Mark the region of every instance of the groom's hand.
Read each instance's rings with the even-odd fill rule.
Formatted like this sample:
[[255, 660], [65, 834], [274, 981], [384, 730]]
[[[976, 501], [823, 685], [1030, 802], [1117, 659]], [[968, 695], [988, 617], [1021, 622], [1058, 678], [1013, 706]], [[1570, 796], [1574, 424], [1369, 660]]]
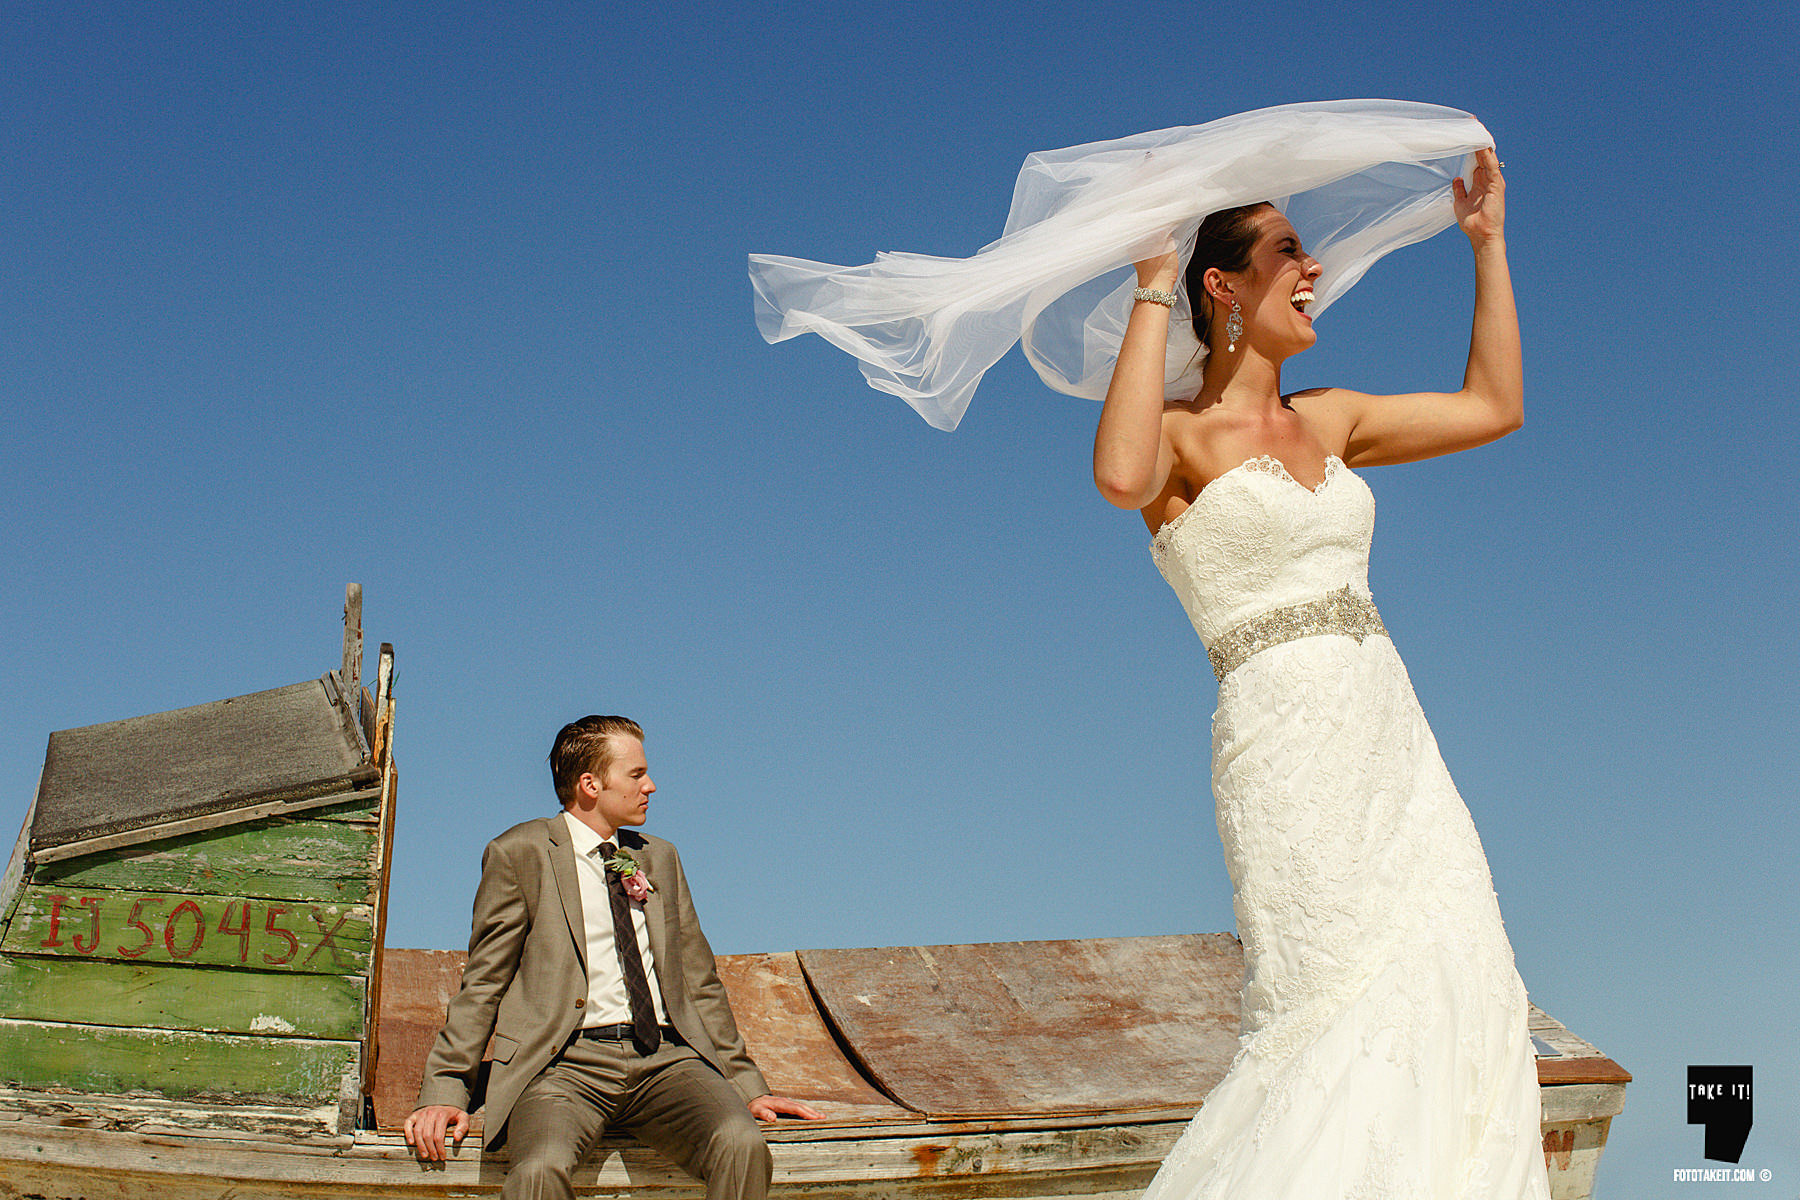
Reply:
[[748, 1107], [753, 1117], [759, 1121], [773, 1121], [784, 1115], [813, 1120], [824, 1119], [824, 1115], [801, 1101], [774, 1095], [764, 1095], [748, 1101]]
[[417, 1109], [407, 1117], [404, 1127], [404, 1139], [421, 1160], [439, 1162], [445, 1159], [444, 1143], [447, 1133], [452, 1137], [458, 1150], [469, 1129], [469, 1114], [462, 1109], [444, 1105], [434, 1105]]

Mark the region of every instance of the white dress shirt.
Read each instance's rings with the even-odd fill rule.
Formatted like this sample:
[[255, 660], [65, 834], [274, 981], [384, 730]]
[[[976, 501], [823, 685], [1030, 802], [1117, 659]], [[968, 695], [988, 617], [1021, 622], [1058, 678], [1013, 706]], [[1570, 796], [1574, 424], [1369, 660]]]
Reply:
[[[630, 1023], [632, 1019], [624, 978], [615, 944], [614, 923], [603, 863], [593, 852], [604, 842], [598, 833], [566, 811], [562, 814], [570, 832], [580, 890], [585, 931], [589, 991], [582, 1024], [583, 1028]], [[632, 922], [659, 1025], [668, 1023], [653, 959], [643, 905], [631, 903]], [[617, 836], [610, 840], [618, 847]]]

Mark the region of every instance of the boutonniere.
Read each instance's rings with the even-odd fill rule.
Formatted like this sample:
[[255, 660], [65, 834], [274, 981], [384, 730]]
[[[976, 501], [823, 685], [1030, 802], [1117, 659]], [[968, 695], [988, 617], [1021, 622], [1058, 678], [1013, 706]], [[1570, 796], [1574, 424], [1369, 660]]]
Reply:
[[621, 885], [628, 898], [637, 903], [643, 903], [658, 889], [650, 880], [648, 875], [629, 851], [620, 848], [605, 863], [606, 870], [620, 877]]

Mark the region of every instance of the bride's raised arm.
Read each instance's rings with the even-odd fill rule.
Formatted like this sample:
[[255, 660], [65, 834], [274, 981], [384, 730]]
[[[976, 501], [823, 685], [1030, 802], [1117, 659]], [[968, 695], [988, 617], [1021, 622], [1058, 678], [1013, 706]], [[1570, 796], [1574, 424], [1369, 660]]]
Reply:
[[[1173, 464], [1173, 454], [1162, 432], [1165, 364], [1170, 308], [1151, 300], [1135, 299], [1131, 311], [1096, 432], [1093, 466], [1096, 485], [1109, 502], [1123, 509], [1142, 510], [1163, 491]], [[1136, 263], [1138, 287], [1168, 294], [1175, 288], [1180, 267], [1179, 250], [1171, 247], [1165, 254]]]
[[1307, 415], [1329, 425], [1343, 422], [1344, 463], [1351, 466], [1378, 465], [1413, 461], [1459, 451], [1493, 441], [1519, 428], [1523, 419], [1522, 368], [1519, 328], [1504, 239], [1504, 183], [1494, 149], [1479, 150], [1472, 187], [1465, 189], [1459, 178], [1454, 185], [1457, 222], [1473, 245], [1476, 288], [1471, 344], [1462, 388], [1456, 392], [1376, 396], [1340, 389], [1319, 389], [1292, 397], [1305, 412], [1308, 398], [1325, 401]]

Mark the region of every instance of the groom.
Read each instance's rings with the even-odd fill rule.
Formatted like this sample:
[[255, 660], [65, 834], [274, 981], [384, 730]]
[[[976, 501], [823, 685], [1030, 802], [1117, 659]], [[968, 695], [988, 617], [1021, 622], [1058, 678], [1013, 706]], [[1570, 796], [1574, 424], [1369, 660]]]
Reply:
[[756, 1121], [787, 1115], [817, 1119], [822, 1115], [798, 1101], [772, 1095], [739, 1035], [673, 845], [629, 828], [643, 824], [654, 785], [648, 773], [639, 725], [620, 716], [587, 716], [561, 729], [549, 759], [563, 813], [518, 824], [488, 844], [475, 903], [470, 949], [461, 985], [428, 1058], [417, 1109], [406, 1119], [405, 1138], [422, 1160], [442, 1161], [447, 1134], [460, 1145], [481, 1090], [484, 1048], [493, 1045], [485, 1087], [487, 1148], [508, 1144], [512, 1162], [501, 1196], [573, 1198], [571, 1171], [606, 1129], [624, 1130], [705, 1181], [708, 1200], [758, 1200], [767, 1194], [773, 1165]]

